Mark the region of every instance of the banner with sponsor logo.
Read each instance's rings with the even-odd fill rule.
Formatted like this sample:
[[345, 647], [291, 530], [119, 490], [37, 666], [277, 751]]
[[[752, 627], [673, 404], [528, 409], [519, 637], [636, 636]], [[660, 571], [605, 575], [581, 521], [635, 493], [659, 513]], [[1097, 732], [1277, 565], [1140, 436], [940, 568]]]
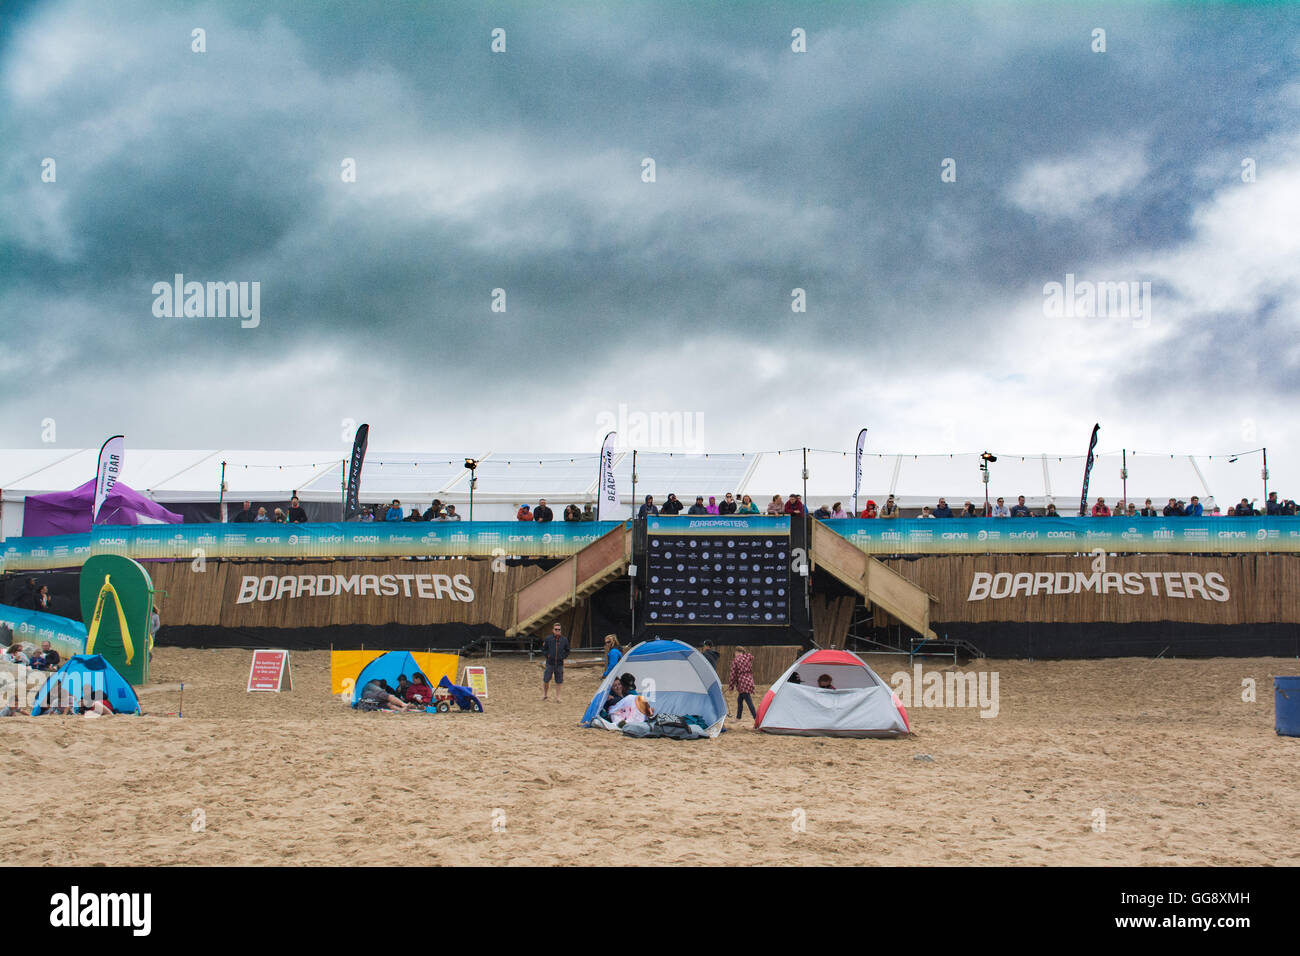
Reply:
[[9, 538], [0, 543], [0, 573], [49, 570], [61, 568], [80, 567], [91, 555], [92, 534], [69, 534], [27, 538]]
[[360, 512], [359, 492], [362, 468], [368, 444], [368, 424], [363, 424], [358, 427], [355, 437], [346, 484], [346, 490], [344, 512], [344, 520], [351, 518]]
[[1079, 514], [1081, 517], [1089, 514], [1087, 502], [1090, 474], [1094, 464], [1094, 451], [1097, 443], [1100, 423], [1094, 425], [1092, 432], [1087, 454], [1083, 479]]
[[1242, 552], [1300, 552], [1300, 519], [1288, 517], [1130, 518], [1107, 518], [909, 519], [889, 521], [867, 519], [827, 521], [827, 526], [866, 552], [874, 554], [1049, 553], [1087, 552], [1098, 548], [1110, 552], [1185, 553]]
[[[571, 555], [625, 522], [505, 522], [448, 522], [162, 525], [97, 527], [91, 534], [9, 539], [0, 544], [0, 572], [15, 573], [81, 566], [91, 554], [112, 553], [140, 560], [186, 560], [197, 570], [210, 558], [433, 557], [504, 557], [562, 558]], [[1032, 553], [1069, 553], [1100, 548], [1107, 551], [1164, 553], [1265, 552], [1300, 553], [1300, 517], [1249, 517], [929, 519], [874, 520], [864, 519], [829, 520], [826, 526], [871, 554]], [[758, 516], [683, 516], [650, 518], [646, 530], [663, 534], [789, 533], [789, 518]]]
[[781, 535], [790, 535], [790, 521], [789, 517], [747, 516], [690, 516], [684, 514], [676, 516], [657, 516], [647, 519], [647, 532], [672, 535], [679, 534], [710, 534], [725, 535], [731, 533], [751, 533]]
[[567, 557], [624, 523], [615, 521], [540, 523], [505, 521], [501, 522], [350, 522], [294, 524], [263, 523], [182, 525], [110, 526], [96, 528], [91, 534], [9, 539], [0, 544], [0, 572], [31, 571], [80, 566], [91, 554], [112, 553], [139, 560], [188, 560], [199, 569], [209, 558], [420, 557]]
[[92, 524], [97, 522], [99, 514], [104, 502], [112, 491], [121, 473], [124, 457], [124, 436], [118, 435], [110, 438], [102, 445], [98, 460], [94, 502], [92, 512]]
[[1300, 562], [1291, 557], [1261, 558], [1253, 555], [1213, 556], [1174, 554], [1134, 554], [1126, 555], [970, 555], [932, 556], [908, 560], [886, 560], [889, 566], [936, 597], [937, 604], [931, 618], [944, 622], [988, 623], [993, 622], [1094, 623], [1183, 622], [1206, 626], [1223, 626], [1300, 621], [1300, 606], [1293, 597], [1300, 589]]
[[862, 474], [862, 457], [865, 445], [868, 429], [862, 428], [857, 438], [855, 452], [855, 476], [853, 498], [853, 516], [856, 517], [861, 513], [858, 504]]
[[[198, 574], [187, 561], [153, 565], [154, 587], [168, 594], [165, 610], [167, 626], [205, 626], [227, 628], [311, 628], [360, 626], [466, 624], [491, 626], [501, 631], [509, 624], [515, 591], [544, 574], [538, 565], [509, 564], [495, 569], [492, 561], [457, 559], [419, 562], [396, 559], [385, 561], [322, 561], [297, 564], [215, 562]], [[345, 629], [339, 639], [347, 640]]]
[[39, 651], [43, 641], [49, 641], [52, 649], [58, 652], [63, 660], [86, 652], [87, 630], [83, 623], [57, 615], [0, 604], [0, 625], [6, 625], [13, 633], [12, 642], [28, 645], [30, 650]]
[[596, 518], [600, 521], [602, 513], [608, 520], [619, 514], [620, 508], [614, 469], [614, 451], [616, 432], [611, 431], [605, 437], [600, 457]]

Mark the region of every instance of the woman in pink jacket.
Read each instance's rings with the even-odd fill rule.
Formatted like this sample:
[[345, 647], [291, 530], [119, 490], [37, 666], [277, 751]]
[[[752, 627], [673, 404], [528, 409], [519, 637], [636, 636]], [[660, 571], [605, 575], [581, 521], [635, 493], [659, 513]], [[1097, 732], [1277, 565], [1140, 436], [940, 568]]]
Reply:
[[728, 688], [736, 690], [738, 694], [737, 705], [737, 719], [742, 718], [744, 705], [748, 704], [751, 715], [756, 720], [756, 713], [751, 696], [755, 688], [753, 673], [753, 656], [743, 647], [737, 647], [731, 666], [729, 675]]

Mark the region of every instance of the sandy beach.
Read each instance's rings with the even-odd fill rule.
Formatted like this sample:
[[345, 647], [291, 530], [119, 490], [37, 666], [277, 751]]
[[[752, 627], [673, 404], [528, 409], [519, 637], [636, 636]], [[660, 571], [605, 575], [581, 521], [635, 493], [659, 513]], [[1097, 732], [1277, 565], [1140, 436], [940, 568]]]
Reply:
[[[0, 720], [0, 799], [7, 810], [1, 829], [9, 861], [43, 865], [598, 864], [818, 865], [925, 864], [1239, 865], [1300, 864], [1293, 835], [1300, 827], [1300, 740], [1274, 735], [1272, 675], [1300, 673], [1297, 661], [1274, 659], [1027, 661], [981, 661], [973, 667], [999, 674], [999, 713], [990, 720], [973, 708], [910, 708], [914, 737], [891, 741], [782, 737], [756, 733], [748, 716], [711, 741], [634, 740], [577, 726], [599, 672], [570, 667], [562, 704], [540, 701], [541, 664], [497, 657], [487, 661], [490, 695], [486, 714], [398, 715], [357, 713], [330, 695], [328, 652], [295, 653], [291, 693], [246, 694], [249, 651], [161, 648], [141, 704], [151, 716], [177, 710], [179, 681], [185, 681], [184, 717], [15, 719]], [[869, 659], [882, 678], [906, 667], [904, 657]], [[1241, 700], [1246, 678], [1256, 681], [1256, 703]]]

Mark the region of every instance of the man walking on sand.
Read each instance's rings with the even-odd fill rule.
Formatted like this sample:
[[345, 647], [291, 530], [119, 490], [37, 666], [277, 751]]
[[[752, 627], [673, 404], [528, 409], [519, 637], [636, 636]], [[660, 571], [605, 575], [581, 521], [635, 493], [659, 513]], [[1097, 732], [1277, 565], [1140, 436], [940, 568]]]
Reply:
[[555, 703], [561, 703], [561, 688], [564, 678], [564, 662], [570, 651], [570, 640], [563, 635], [561, 625], [557, 622], [552, 629], [552, 633], [543, 640], [543, 649], [545, 660], [543, 692], [543, 702], [548, 699], [550, 681], [553, 676], [556, 686]]

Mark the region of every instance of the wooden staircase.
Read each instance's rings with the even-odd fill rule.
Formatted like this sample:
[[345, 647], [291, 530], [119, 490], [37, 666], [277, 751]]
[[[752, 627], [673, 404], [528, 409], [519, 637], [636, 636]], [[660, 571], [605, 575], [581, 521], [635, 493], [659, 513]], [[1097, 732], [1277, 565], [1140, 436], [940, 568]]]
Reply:
[[865, 600], [891, 615], [925, 639], [938, 640], [930, 625], [932, 604], [936, 601], [934, 597], [883, 563], [867, 554], [820, 521], [813, 519], [810, 547], [810, 560], [813, 568], [820, 567], [863, 596]]
[[630, 521], [604, 535], [516, 592], [511, 613], [511, 623], [506, 630], [506, 636], [515, 637], [544, 629], [585, 598], [624, 574], [631, 562], [633, 534]]

